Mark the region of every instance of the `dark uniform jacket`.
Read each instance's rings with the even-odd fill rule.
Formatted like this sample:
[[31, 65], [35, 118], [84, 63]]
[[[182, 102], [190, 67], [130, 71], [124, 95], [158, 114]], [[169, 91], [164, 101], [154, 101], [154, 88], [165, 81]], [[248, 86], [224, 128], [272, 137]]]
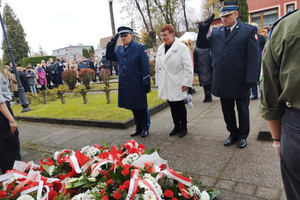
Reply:
[[257, 83], [257, 76], [259, 72], [259, 64], [260, 60], [258, 40], [257, 31], [257, 27], [241, 23], [239, 20], [236, 25], [230, 33], [225, 41], [225, 30], [224, 25], [213, 30], [211, 35], [208, 39], [211, 47], [213, 72], [213, 79], [212, 94], [218, 97], [233, 99], [244, 98], [250, 95], [250, 91], [248, 87], [249, 83], [253, 85]]
[[212, 61], [209, 48], [203, 49], [196, 47], [195, 46], [193, 54], [194, 64], [194, 71], [198, 73], [200, 86], [204, 86], [211, 85], [212, 83], [212, 77], [213, 73], [212, 68]]
[[144, 86], [150, 86], [150, 70], [149, 59], [144, 45], [132, 41], [126, 49], [122, 46], [117, 47], [114, 53], [115, 44], [108, 43], [107, 47], [106, 58], [112, 61], [117, 61], [119, 65], [119, 74], [118, 97], [118, 106], [124, 108], [133, 110], [147, 108], [147, 96], [145, 91]]

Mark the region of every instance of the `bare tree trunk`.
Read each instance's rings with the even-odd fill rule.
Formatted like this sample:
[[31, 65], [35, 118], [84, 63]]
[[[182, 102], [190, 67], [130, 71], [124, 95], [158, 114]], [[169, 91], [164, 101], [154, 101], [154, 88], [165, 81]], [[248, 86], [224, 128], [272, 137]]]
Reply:
[[87, 104], [88, 103], [87, 98], [87, 94], [85, 93], [81, 96], [83, 96], [84, 104]]
[[110, 104], [111, 103], [110, 92], [109, 87], [105, 86], [105, 91], [107, 102], [107, 104]]
[[47, 96], [45, 90], [42, 90], [41, 94], [42, 92], [42, 95], [44, 104], [48, 104], [47, 100]]
[[168, 17], [164, 11], [162, 7], [161, 3], [156, 0], [153, 0], [154, 2], [157, 6], [161, 12], [163, 16], [164, 17], [167, 24], [170, 24]]
[[185, 2], [187, 1], [183, 0], [182, 0], [182, 4], [184, 15], [185, 24], [186, 28], [186, 31], [189, 31], [187, 18], [186, 13], [186, 6]]
[[148, 34], [149, 32], [149, 28], [144, 15], [141, 9], [140, 5], [137, 0], [135, 0], [136, 5], [138, 10], [140, 13], [143, 20], [143, 22], [147, 31]]
[[58, 95], [63, 105], [64, 103], [65, 105], [65, 100], [63, 94], [60, 94]]

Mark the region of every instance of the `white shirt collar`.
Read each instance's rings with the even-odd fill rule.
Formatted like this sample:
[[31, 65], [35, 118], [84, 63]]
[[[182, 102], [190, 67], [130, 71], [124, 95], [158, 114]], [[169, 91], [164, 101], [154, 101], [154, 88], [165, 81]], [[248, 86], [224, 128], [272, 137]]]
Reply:
[[230, 27], [230, 31], [232, 31], [235, 27], [237, 24], [237, 20], [234, 25]]

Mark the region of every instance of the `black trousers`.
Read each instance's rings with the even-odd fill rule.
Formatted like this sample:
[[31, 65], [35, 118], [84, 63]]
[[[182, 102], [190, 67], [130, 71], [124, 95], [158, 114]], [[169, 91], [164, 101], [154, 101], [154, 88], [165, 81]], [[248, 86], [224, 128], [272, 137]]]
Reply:
[[[236, 99], [231, 99], [221, 98], [221, 105], [223, 114], [227, 129], [230, 133], [231, 136], [237, 139], [245, 139], [248, 137], [250, 129], [249, 110], [249, 97], [244, 98]], [[239, 128], [237, 125], [236, 116], [234, 107], [235, 107], [236, 104], [238, 116]]]
[[285, 112], [283, 117], [281, 121], [281, 141], [280, 148], [281, 154], [280, 158], [281, 170], [287, 200], [296, 200], [300, 199], [300, 111], [293, 108], [288, 108]]
[[137, 131], [146, 130], [148, 130], [150, 126], [150, 119], [149, 115], [148, 108], [143, 108], [145, 109], [138, 109], [132, 110], [134, 117], [136, 128]]
[[185, 105], [184, 100], [180, 101], [168, 101], [170, 107], [173, 120], [173, 121], [175, 128], [186, 128], [187, 124], [187, 111]]
[[[9, 122], [4, 115], [0, 112], [0, 167], [3, 175], [7, 170], [8, 170], [12, 169], [14, 164], [15, 159], [16, 160], [21, 160], [20, 151], [19, 135], [18, 128], [13, 135], [10, 131], [10, 129]], [[11, 114], [13, 114], [12, 110], [11, 110], [9, 102], [5, 102]]]

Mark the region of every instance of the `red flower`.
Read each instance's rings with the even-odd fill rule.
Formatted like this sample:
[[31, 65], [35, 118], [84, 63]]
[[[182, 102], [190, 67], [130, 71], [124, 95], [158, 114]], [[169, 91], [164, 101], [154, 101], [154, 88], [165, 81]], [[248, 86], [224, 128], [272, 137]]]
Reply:
[[5, 191], [0, 191], [0, 197], [5, 197], [7, 194]]
[[128, 180], [124, 182], [123, 185], [122, 184], [119, 188], [123, 191], [127, 190], [129, 188], [130, 182], [129, 180]]
[[104, 200], [108, 200], [108, 196], [106, 196], [108, 195], [104, 196], [100, 199]]
[[121, 172], [123, 176], [126, 176], [129, 172], [129, 168], [132, 166], [128, 164], [125, 164], [124, 168]]
[[158, 167], [160, 167], [161, 171], [165, 169], [166, 168], [166, 164], [162, 164]]
[[113, 180], [111, 179], [110, 178], [107, 182], [107, 186], [111, 184], [112, 184]]
[[100, 195], [103, 196], [105, 193], [105, 189], [103, 189], [100, 191]]
[[11, 183], [7, 185], [6, 192], [7, 192], [13, 189], [13, 187], [12, 183]]
[[173, 193], [171, 190], [167, 189], [164, 193], [165, 196], [168, 197], [172, 198], [174, 194]]
[[185, 186], [183, 185], [185, 184], [179, 183], [178, 182], [178, 186], [182, 194], [185, 198], [189, 199], [189, 193], [188, 195], [187, 190]]
[[154, 167], [154, 163], [152, 162], [147, 162], [143, 165], [145, 165], [146, 171], [150, 173], [154, 173], [155, 171]]
[[118, 191], [116, 191], [113, 196], [115, 199], [120, 199], [122, 196], [120, 192]]
[[56, 191], [52, 190], [51, 190], [48, 195], [48, 200], [52, 200], [56, 199], [57, 195], [58, 195]]
[[177, 198], [173, 197], [172, 200], [179, 200]]

